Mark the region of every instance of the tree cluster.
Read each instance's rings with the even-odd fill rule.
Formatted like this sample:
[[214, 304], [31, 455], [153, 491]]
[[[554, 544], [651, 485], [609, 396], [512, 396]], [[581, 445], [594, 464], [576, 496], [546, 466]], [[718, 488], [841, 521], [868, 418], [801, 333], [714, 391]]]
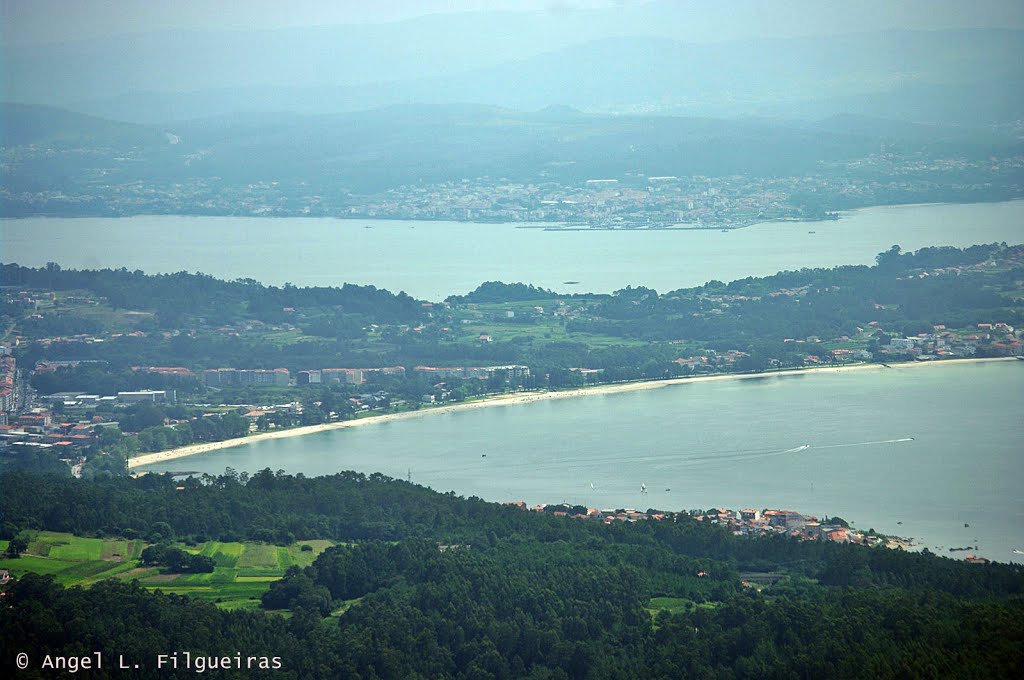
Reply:
[[200, 554], [193, 554], [166, 544], [157, 544], [145, 548], [140, 555], [141, 563], [148, 566], [162, 566], [172, 573], [213, 573], [215, 566], [214, 559]]

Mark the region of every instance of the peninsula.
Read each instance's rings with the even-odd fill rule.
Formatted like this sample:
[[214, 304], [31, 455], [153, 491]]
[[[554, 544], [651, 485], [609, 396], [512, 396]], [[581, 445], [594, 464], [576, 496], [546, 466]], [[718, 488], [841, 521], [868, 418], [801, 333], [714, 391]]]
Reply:
[[875, 265], [789, 272], [660, 293], [646, 287], [627, 287], [612, 294], [560, 293], [521, 283], [485, 282], [472, 292], [432, 303], [373, 287], [309, 288], [264, 286], [253, 280], [222, 281], [198, 274], [151, 275], [123, 270], [82, 271], [2, 265], [4, 325], [0, 345], [1, 464], [7, 469], [43, 469], [79, 476], [120, 474], [155, 463], [257, 441], [441, 413], [550, 399], [658, 388], [682, 382], [793, 375], [806, 370], [865, 370], [977, 359], [1009, 359], [1024, 355], [1023, 317], [1024, 245], [989, 244], [965, 248], [928, 248], [905, 253], [897, 246], [878, 255]]

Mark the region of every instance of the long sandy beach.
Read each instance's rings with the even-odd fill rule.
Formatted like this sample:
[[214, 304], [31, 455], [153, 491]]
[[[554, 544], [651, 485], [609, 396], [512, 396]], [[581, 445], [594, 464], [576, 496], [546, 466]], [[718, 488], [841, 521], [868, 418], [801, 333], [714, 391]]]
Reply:
[[260, 433], [234, 439], [190, 445], [160, 452], [142, 454], [129, 459], [127, 464], [130, 469], [268, 440], [300, 436], [338, 429], [383, 423], [474, 409], [520, 404], [544, 400], [571, 398], [658, 389], [674, 385], [705, 382], [759, 379], [827, 372], [907, 370], [928, 366], [1004, 361], [1018, 361], [1013, 357], [964, 359], [923, 362], [909, 362], [894, 364], [890, 367], [879, 364], [858, 364], [842, 366], [815, 367], [751, 374], [726, 374], [590, 386], [570, 390], [521, 392], [490, 396], [465, 402], [399, 413], [374, 415], [351, 420]]

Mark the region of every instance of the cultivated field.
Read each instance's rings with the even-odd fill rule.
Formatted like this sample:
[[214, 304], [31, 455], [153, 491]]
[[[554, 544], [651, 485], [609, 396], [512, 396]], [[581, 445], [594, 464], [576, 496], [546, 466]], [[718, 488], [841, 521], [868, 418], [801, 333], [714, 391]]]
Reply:
[[[180, 545], [183, 549], [210, 557], [216, 565], [214, 572], [203, 574], [169, 574], [156, 567], [144, 567], [139, 564], [139, 558], [147, 543], [141, 540], [85, 538], [63, 533], [39, 531], [31, 533], [28, 550], [18, 559], [0, 558], [0, 568], [8, 569], [15, 578], [29, 572], [53, 575], [58, 582], [66, 586], [89, 585], [108, 578], [134, 579], [147, 588], [168, 593], [185, 594], [213, 602], [225, 609], [258, 608], [261, 594], [291, 566], [308, 567], [319, 554], [334, 543], [324, 540], [303, 541], [287, 546], [277, 546], [266, 544], [211, 541], [194, 545]], [[0, 552], [6, 550], [7, 541], [0, 541]], [[302, 550], [303, 545], [309, 545], [311, 550]]]

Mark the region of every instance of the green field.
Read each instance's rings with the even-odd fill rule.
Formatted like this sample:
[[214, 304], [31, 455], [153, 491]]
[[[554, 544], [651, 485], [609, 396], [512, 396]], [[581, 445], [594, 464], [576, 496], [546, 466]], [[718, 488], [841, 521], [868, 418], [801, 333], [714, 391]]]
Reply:
[[667, 597], [655, 597], [650, 600], [648, 609], [653, 615], [661, 611], [666, 611], [672, 614], [688, 611], [694, 605], [693, 601], [687, 598]]
[[666, 612], [670, 614], [677, 614], [698, 609], [713, 609], [720, 603], [714, 602], [706, 602], [698, 603], [688, 598], [670, 597], [652, 597], [646, 608], [648, 612], [652, 617], [656, 617], [661, 612]]
[[236, 567], [245, 545], [238, 543], [209, 542], [202, 545], [199, 552], [203, 555], [212, 558], [217, 567]]
[[[565, 302], [564, 296], [524, 301], [477, 303], [453, 309], [452, 336], [462, 346], [479, 346], [481, 335], [490, 335], [494, 342], [534, 342], [541, 343], [563, 341], [582, 342], [595, 349], [617, 346], [643, 346], [650, 343], [637, 339], [578, 332], [569, 333], [566, 329], [566, 316], [556, 316], [554, 312]], [[594, 299], [573, 299], [568, 304], [578, 315], [596, 304]], [[506, 316], [507, 311], [516, 315], [510, 319]], [[545, 310], [540, 313], [536, 311], [535, 306]]]
[[[310, 565], [317, 556], [334, 543], [324, 540], [304, 541], [287, 546], [276, 546], [267, 544], [212, 541], [180, 548], [210, 557], [216, 565], [213, 574], [168, 574], [155, 567], [140, 567], [139, 558], [147, 543], [140, 540], [85, 538], [57, 532], [30, 532], [28, 551], [17, 559], [0, 558], [0, 568], [8, 569], [16, 578], [28, 572], [53, 575], [64, 586], [89, 585], [108, 578], [133, 579], [148, 589], [190, 596], [213, 602], [224, 609], [259, 608], [259, 597], [268, 589], [270, 583], [282, 577], [289, 566], [296, 565], [303, 567]], [[0, 553], [7, 548], [7, 541], [0, 541]], [[302, 551], [302, 545], [309, 545], [313, 550]]]

